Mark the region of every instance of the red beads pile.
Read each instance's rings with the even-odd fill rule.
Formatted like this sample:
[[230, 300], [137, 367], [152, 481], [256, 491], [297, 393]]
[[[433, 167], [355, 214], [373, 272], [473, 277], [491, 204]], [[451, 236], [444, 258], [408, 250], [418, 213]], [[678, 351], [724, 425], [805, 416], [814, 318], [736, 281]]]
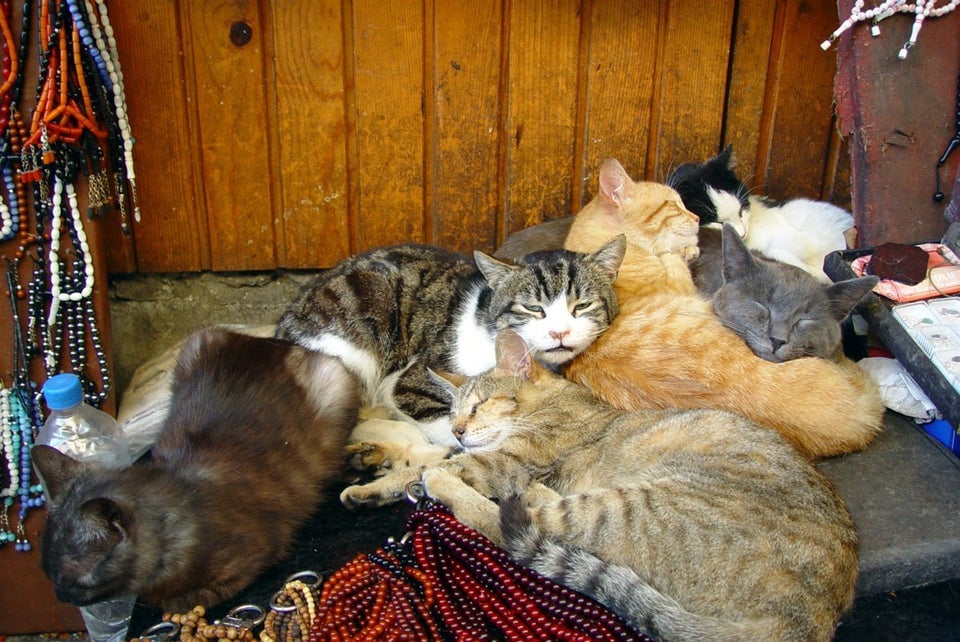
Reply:
[[516, 562], [484, 536], [462, 524], [439, 503], [427, 499], [408, 519], [409, 542], [388, 545], [372, 554], [357, 556], [325, 582], [309, 642], [332, 640], [431, 640], [604, 641], [649, 641], [648, 637], [630, 628], [624, 621], [594, 600], [566, 588]]

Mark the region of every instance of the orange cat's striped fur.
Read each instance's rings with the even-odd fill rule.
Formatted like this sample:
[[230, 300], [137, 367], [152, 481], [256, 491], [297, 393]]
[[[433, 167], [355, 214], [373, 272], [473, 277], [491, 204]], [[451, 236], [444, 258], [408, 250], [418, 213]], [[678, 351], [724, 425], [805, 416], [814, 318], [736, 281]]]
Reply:
[[685, 209], [676, 191], [658, 183], [633, 182], [618, 161], [610, 159], [600, 167], [599, 192], [575, 218], [564, 247], [581, 252], [594, 251], [616, 234], [627, 234], [628, 249], [615, 284], [621, 311], [606, 333], [567, 367], [567, 377], [590, 388], [598, 397], [622, 409], [661, 408], [719, 408], [733, 411], [777, 430], [811, 459], [860, 450], [867, 446], [881, 428], [884, 407], [877, 387], [857, 365], [845, 359], [837, 363], [818, 358], [803, 358], [776, 364], [757, 357], [739, 337], [723, 326], [711, 310], [709, 302], [698, 295], [685, 262], [697, 256], [697, 217]]

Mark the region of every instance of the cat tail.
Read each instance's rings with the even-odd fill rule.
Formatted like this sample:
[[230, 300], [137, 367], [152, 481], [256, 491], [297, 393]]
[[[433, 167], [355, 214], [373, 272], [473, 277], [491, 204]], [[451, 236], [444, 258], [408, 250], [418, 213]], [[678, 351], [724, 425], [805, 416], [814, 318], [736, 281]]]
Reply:
[[779, 627], [769, 622], [729, 622], [718, 618], [691, 613], [675, 600], [651, 586], [629, 567], [606, 562], [581, 548], [564, 546], [544, 537], [533, 523], [529, 512], [519, 497], [514, 495], [500, 501], [500, 524], [505, 548], [517, 561], [567, 587], [591, 597], [611, 609], [637, 630], [665, 642], [701, 642], [708, 639], [714, 642], [733, 642], [750, 640], [771, 639], [771, 634]]

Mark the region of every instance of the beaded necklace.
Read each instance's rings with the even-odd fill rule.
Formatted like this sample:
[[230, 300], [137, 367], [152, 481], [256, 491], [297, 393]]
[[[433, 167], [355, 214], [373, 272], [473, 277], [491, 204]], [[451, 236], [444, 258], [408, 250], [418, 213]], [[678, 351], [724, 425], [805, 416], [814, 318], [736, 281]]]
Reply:
[[[0, 500], [3, 504], [0, 520], [0, 546], [13, 542], [16, 551], [27, 552], [32, 548], [25, 534], [24, 522], [30, 510], [41, 506], [45, 503], [41, 485], [37, 483], [31, 484], [32, 474], [30, 450], [33, 444], [35, 426], [39, 426], [40, 418], [36, 388], [27, 375], [24, 342], [20, 327], [15, 283], [18, 262], [8, 262], [7, 282], [13, 316], [14, 340], [14, 368], [12, 388], [3, 387], [0, 391], [0, 432], [9, 486], [0, 490]], [[8, 516], [15, 501], [19, 501], [18, 518], [15, 535]]]
[[880, 35], [880, 22], [898, 13], [914, 14], [914, 20], [909, 37], [898, 52], [898, 58], [902, 60], [907, 58], [909, 52], [916, 44], [925, 19], [939, 17], [951, 12], [960, 5], [960, 0], [952, 0], [944, 5], [937, 7], [937, 0], [918, 0], [914, 3], [909, 3], [902, 0], [884, 0], [871, 9], [864, 10], [864, 0], [856, 0], [851, 10], [850, 16], [842, 22], [838, 28], [825, 40], [820, 45], [821, 49], [826, 50], [845, 32], [862, 22], [872, 21], [871, 34], [875, 37]]
[[399, 542], [392, 540], [373, 553], [361, 554], [333, 573], [324, 583], [317, 605], [317, 614], [306, 642], [347, 639], [479, 640], [483, 639], [516, 640], [598, 641], [649, 640], [647, 636], [630, 628], [622, 619], [602, 605], [555, 582], [518, 563], [486, 537], [462, 524], [441, 504], [425, 497], [407, 520], [408, 533]]
[[[0, 544], [15, 541], [19, 551], [31, 549], [22, 529], [27, 512], [43, 503], [40, 485], [31, 484], [30, 445], [43, 420], [38, 384], [29, 377], [32, 362], [39, 358], [46, 378], [62, 370], [73, 370], [83, 382], [85, 401], [99, 408], [110, 393], [111, 380], [92, 299], [96, 283], [93, 258], [80, 209], [78, 193], [87, 193], [88, 216], [102, 215], [115, 206], [120, 211], [122, 232], [130, 234], [127, 213], [132, 204], [135, 220], [140, 221], [134, 184], [133, 145], [115, 39], [104, 0], [42, 0], [36, 4], [23, 0], [19, 35], [13, 27], [13, 0], [0, 1], [0, 240], [16, 243], [16, 250], [6, 259], [16, 353], [12, 388], [3, 386], [0, 401], [1, 438], [4, 455]], [[38, 68], [35, 109], [21, 112], [19, 107], [31, 29], [35, 29]], [[29, 277], [21, 284], [20, 268], [24, 259], [33, 261]], [[18, 523], [14, 529], [12, 507], [19, 501]], [[21, 326], [20, 305], [26, 309], [26, 324]]]

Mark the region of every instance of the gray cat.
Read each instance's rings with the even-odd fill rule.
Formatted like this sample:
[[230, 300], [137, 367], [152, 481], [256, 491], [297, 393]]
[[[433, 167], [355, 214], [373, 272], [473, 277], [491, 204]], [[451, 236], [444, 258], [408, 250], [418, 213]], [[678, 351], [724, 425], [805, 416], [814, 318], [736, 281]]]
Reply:
[[357, 381], [338, 359], [271, 338], [257, 338], [213, 328], [190, 337], [181, 350], [173, 381], [170, 412], [149, 457], [121, 470], [100, 469], [77, 461], [46, 445], [32, 448], [33, 463], [47, 487], [49, 512], [43, 536], [41, 564], [61, 601], [82, 605], [134, 593], [145, 603], [180, 611], [199, 605], [210, 606], [232, 597], [286, 555], [296, 531], [317, 508], [323, 489], [343, 477], [345, 440], [356, 423], [360, 401]]
[[780, 434], [721, 409], [621, 411], [595, 399], [589, 390], [537, 366], [520, 337], [508, 332], [498, 337], [496, 369], [464, 382], [451, 380], [453, 426], [465, 452], [424, 470], [401, 469], [368, 484], [348, 487], [340, 496], [346, 506], [378, 505], [395, 501], [409, 482], [419, 479], [428, 495], [447, 505], [460, 520], [484, 534], [536, 570], [600, 600], [638, 627], [669, 641], [828, 641], [854, 596], [858, 567], [858, 541], [854, 524], [836, 488]]
[[612, 286], [625, 251], [625, 238], [621, 235], [590, 255], [560, 250], [530, 254], [511, 266], [476, 251], [473, 262], [466, 256], [431, 246], [409, 244], [373, 250], [347, 259], [320, 275], [282, 315], [276, 334], [304, 346], [341, 357], [362, 382], [368, 406], [383, 406], [420, 427], [431, 443], [452, 447], [457, 444], [450, 432], [448, 397], [428, 374], [429, 368], [473, 376], [489, 369], [495, 364], [494, 338], [497, 331], [510, 327], [524, 337], [539, 360], [554, 367], [575, 357], [607, 328], [619, 309]]
[[713, 310], [724, 325], [743, 338], [755, 354], [769, 361], [778, 362], [808, 356], [836, 359], [842, 354], [841, 330], [840, 325], [854, 307], [879, 281], [875, 276], [860, 277], [826, 285], [804, 270], [769, 258], [748, 249], [740, 236], [729, 223], [724, 223], [722, 231], [711, 227], [702, 227], [699, 234], [700, 256], [690, 263], [691, 272], [698, 290], [712, 300]]

